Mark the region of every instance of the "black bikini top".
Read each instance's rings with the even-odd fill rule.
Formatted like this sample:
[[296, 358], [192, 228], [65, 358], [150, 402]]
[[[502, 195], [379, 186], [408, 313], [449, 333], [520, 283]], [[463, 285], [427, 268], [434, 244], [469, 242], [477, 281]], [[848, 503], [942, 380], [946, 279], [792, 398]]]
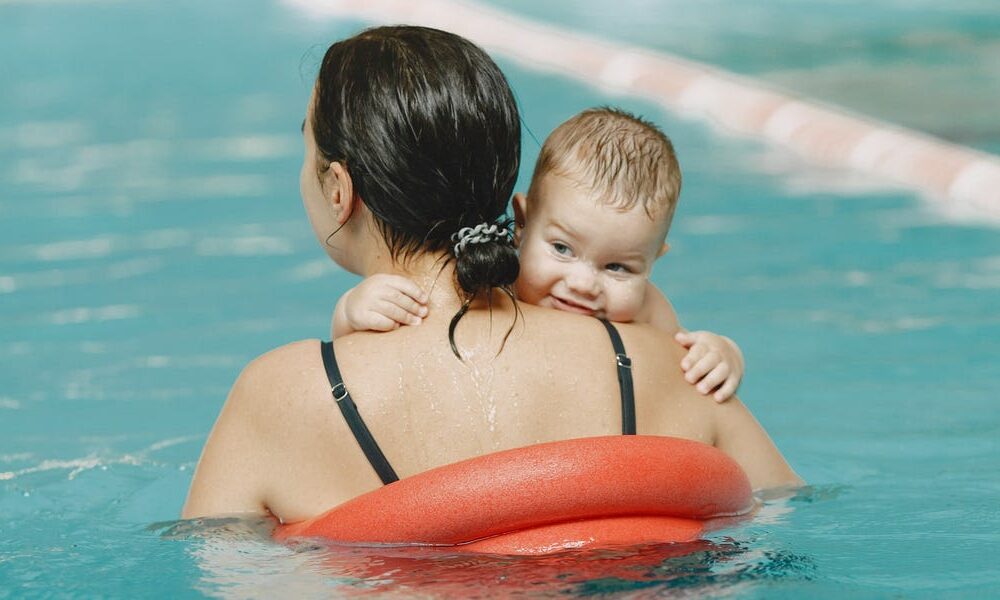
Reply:
[[[346, 388], [337, 364], [332, 342], [322, 342], [321, 353], [333, 397], [350, 429], [368, 460], [384, 484], [389, 484], [399, 479], [359, 413], [357, 407]], [[622, 435], [636, 435], [636, 428], [634, 394], [631, 370], [631, 361], [627, 355], [619, 333], [609, 321], [600, 318], [609, 335], [614, 351], [621, 399]]]

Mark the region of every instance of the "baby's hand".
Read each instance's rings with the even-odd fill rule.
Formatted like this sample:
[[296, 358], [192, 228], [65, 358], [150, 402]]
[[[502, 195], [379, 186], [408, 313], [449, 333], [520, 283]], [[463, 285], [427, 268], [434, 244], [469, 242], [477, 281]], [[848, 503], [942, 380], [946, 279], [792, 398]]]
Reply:
[[[341, 299], [342, 307], [338, 306], [338, 311], [342, 308], [342, 312], [348, 331], [387, 331], [395, 329], [402, 325], [419, 325], [428, 312], [426, 294], [416, 283], [402, 276], [385, 274], [376, 274], [367, 278], [351, 290]], [[335, 316], [335, 330], [339, 329]]]
[[706, 331], [682, 332], [676, 334], [675, 339], [689, 350], [681, 362], [681, 367], [685, 372], [685, 380], [694, 385], [700, 393], [707, 395], [714, 390], [713, 398], [718, 402], [723, 402], [733, 395], [740, 383], [744, 372], [744, 363], [742, 354], [734, 342], [728, 338]]

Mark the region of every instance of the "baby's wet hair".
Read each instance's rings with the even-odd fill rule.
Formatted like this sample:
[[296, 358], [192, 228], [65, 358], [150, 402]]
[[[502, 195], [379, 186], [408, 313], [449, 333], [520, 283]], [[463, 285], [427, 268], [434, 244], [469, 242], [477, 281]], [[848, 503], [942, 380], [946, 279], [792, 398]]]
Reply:
[[544, 142], [535, 166], [528, 197], [535, 195], [540, 181], [546, 174], [553, 173], [567, 177], [580, 187], [588, 190], [603, 204], [627, 211], [640, 204], [652, 219], [665, 219], [665, 232], [672, 219], [680, 193], [682, 181], [681, 172], [671, 140], [652, 122], [615, 107], [598, 107], [581, 112], [558, 126]]

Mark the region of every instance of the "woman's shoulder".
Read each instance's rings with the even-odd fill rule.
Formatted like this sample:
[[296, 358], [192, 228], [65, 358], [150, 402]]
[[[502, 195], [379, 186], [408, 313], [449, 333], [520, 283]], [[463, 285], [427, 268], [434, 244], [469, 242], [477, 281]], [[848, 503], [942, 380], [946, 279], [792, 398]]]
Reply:
[[231, 391], [229, 402], [249, 411], [254, 420], [270, 420], [278, 413], [288, 408], [289, 403], [298, 398], [309, 398], [311, 394], [322, 382], [318, 377], [323, 371], [319, 339], [310, 339], [288, 343], [263, 353], [252, 360], [242, 369]]
[[255, 358], [244, 367], [233, 385], [203, 451], [184, 513], [186, 517], [239, 512], [262, 512], [268, 504], [268, 491], [286, 468], [285, 462], [289, 455], [289, 440], [297, 439], [291, 434], [303, 422], [301, 400], [315, 396], [308, 387], [320, 388], [314, 377], [302, 377], [303, 371], [315, 370], [308, 357], [315, 353], [321, 371], [318, 340], [307, 340], [284, 345]]
[[676, 363], [679, 367], [681, 357], [687, 352], [676, 340], [673, 335], [662, 329], [645, 324], [624, 323], [615, 325], [630, 351], [639, 354], [650, 354], [660, 360], [671, 362], [676, 358]]
[[300, 374], [302, 366], [313, 360], [321, 360], [320, 349], [321, 340], [316, 339], [308, 339], [288, 343], [270, 350], [256, 357], [246, 365], [240, 375], [240, 379], [253, 379], [259, 382], [263, 380], [278, 380], [288, 378], [297, 379], [296, 375]]
[[[577, 315], [572, 313], [534, 306], [522, 305], [522, 312], [525, 316], [526, 328], [537, 327], [547, 335], [558, 334], [577, 339], [587, 335], [596, 339], [609, 338], [609, 334], [598, 319]], [[671, 355], [682, 349], [670, 335], [654, 327], [645, 324], [613, 323], [614, 327], [622, 337], [628, 354], [644, 355], [649, 354], [661, 358], [666, 354]]]

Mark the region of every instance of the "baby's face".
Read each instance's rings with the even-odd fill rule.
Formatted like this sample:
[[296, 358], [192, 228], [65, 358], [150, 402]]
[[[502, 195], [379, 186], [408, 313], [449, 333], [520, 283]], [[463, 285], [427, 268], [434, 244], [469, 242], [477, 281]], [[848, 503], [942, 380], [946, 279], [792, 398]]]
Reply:
[[663, 242], [663, 223], [648, 216], [641, 205], [625, 211], [603, 204], [568, 178], [552, 173], [541, 178], [531, 198], [517, 197], [518, 213], [524, 223], [520, 231], [520, 274], [516, 284], [518, 298], [529, 303], [625, 323], [634, 319], [643, 304], [648, 276], [654, 261], [667, 249]]

